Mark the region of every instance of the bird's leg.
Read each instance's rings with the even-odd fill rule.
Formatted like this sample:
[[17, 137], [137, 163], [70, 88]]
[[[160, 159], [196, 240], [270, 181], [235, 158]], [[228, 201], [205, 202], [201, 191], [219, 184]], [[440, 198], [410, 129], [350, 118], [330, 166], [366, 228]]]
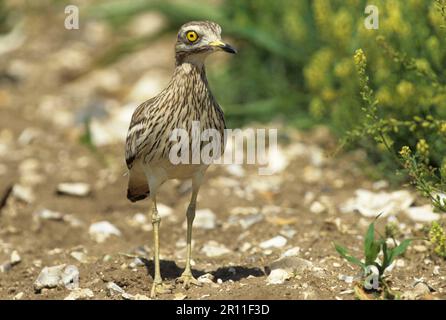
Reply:
[[187, 219], [187, 245], [186, 262], [186, 266], [184, 271], [180, 277], [176, 279], [178, 283], [179, 282], [184, 284], [183, 285], [187, 290], [192, 284], [198, 286], [203, 285], [197, 280], [193, 277], [190, 264], [192, 247], [192, 227], [195, 216], [196, 202], [199, 186], [193, 186], [193, 189], [191, 201], [188, 207], [186, 215]]
[[157, 211], [156, 200], [153, 196], [152, 218], [153, 231], [154, 239], [154, 260], [155, 272], [154, 279], [151, 291], [151, 298], [155, 297], [157, 293], [167, 293], [171, 291], [169, 287], [163, 285], [161, 276], [160, 272], [159, 249], [159, 227], [161, 219]]

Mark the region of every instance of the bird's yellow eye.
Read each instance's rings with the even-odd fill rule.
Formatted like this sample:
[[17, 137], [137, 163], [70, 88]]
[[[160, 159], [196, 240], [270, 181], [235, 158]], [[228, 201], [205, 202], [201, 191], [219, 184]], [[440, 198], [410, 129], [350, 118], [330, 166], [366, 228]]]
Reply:
[[186, 34], [187, 39], [191, 42], [192, 42], [192, 43], [197, 41], [198, 40], [198, 36], [196, 32], [194, 31], [188, 31]]

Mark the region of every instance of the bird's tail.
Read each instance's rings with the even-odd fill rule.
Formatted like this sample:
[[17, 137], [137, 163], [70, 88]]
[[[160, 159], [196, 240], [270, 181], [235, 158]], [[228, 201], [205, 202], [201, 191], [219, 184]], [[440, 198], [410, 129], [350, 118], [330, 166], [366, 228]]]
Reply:
[[140, 201], [144, 199], [150, 195], [150, 191], [145, 175], [143, 171], [139, 165], [135, 165], [130, 169], [129, 174], [129, 179], [127, 193], [127, 198], [132, 202]]

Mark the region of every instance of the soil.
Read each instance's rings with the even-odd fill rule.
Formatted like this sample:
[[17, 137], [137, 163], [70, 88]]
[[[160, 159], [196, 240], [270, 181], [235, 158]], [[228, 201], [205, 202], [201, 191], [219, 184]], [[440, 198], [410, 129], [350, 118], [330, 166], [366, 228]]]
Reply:
[[[0, 200], [14, 184], [30, 186], [35, 196], [31, 203], [26, 203], [9, 194], [0, 212], [0, 264], [8, 259], [13, 249], [20, 254], [21, 262], [0, 274], [0, 299], [10, 299], [23, 292], [22, 299], [64, 299], [71, 291], [62, 287], [35, 292], [33, 285], [43, 267], [64, 264], [76, 265], [80, 273], [80, 288], [91, 288], [95, 299], [123, 299], [118, 295], [111, 295], [106, 288], [107, 282], [114, 282], [130, 294], [149, 295], [153, 277], [151, 230], [129, 222], [136, 213], [148, 214], [149, 200], [131, 204], [126, 197], [127, 182], [123, 141], [92, 149], [79, 141], [83, 127], [63, 124], [64, 115], [74, 115], [92, 97], [105, 97], [121, 104], [137, 79], [152, 66], [147, 65], [136, 71], [129, 66], [129, 60], [144, 56], [162, 73], [169, 73], [173, 66], [172, 47], [174, 35], [166, 35], [143, 49], [106, 67], [121, 74], [122, 85], [111, 93], [89, 86], [88, 75], [97, 67], [93, 60], [113, 44], [113, 32], [107, 36], [106, 44], [88, 44], [84, 49], [93, 62], [74, 68], [67, 68], [59, 59], [63, 52], [85, 42], [86, 30], [68, 31], [63, 28], [63, 10], [55, 10], [44, 18], [35, 12], [27, 13], [25, 26], [26, 42], [17, 50], [7, 54], [0, 60], [0, 73], [5, 75], [12, 71], [10, 66], [24, 64], [26, 72], [23, 78], [0, 77], [0, 148], [0, 184]], [[363, 236], [370, 220], [357, 213], [342, 213], [339, 207], [360, 188], [373, 190], [377, 186], [361, 172], [365, 156], [360, 152], [330, 156], [336, 145], [327, 129], [322, 127], [304, 133], [278, 125], [283, 149], [297, 144], [307, 150], [307, 154], [291, 158], [288, 166], [273, 177], [259, 176], [256, 167], [244, 165], [244, 176], [231, 175], [225, 166], [211, 166], [199, 195], [198, 209], [208, 208], [216, 214], [216, 227], [210, 230], [194, 228], [193, 272], [196, 277], [208, 273], [214, 274], [214, 283], [186, 289], [174, 283], [184, 267], [185, 213], [190, 195], [186, 184], [173, 181], [163, 185], [157, 201], [173, 208], [173, 213], [162, 220], [160, 232], [162, 277], [166, 282], [175, 285], [173, 292], [157, 297], [163, 299], [172, 299], [183, 293], [187, 299], [354, 299], [353, 284], [340, 280], [339, 275], [355, 275], [359, 270], [340, 258], [334, 249], [333, 242], [346, 245], [355, 256], [361, 256]], [[446, 262], [433, 255], [428, 242], [418, 241], [420, 248], [412, 245], [401, 260], [405, 265], [395, 267], [389, 279], [392, 288], [404, 292], [412, 289], [415, 280], [421, 278], [433, 288], [432, 298], [446, 298]], [[267, 285], [268, 266], [288, 249], [300, 247], [299, 256], [323, 270], [323, 276], [311, 271], [304, 271], [280, 285]], [[253, 207], [264, 214], [264, 219], [246, 229], [231, 222], [232, 212], [236, 207]], [[122, 232], [121, 236], [112, 236], [101, 244], [91, 238], [88, 231], [91, 223], [108, 220]], [[92, 193], [84, 197], [61, 195], [56, 190], [60, 182], [83, 182], [91, 185]], [[67, 221], [36, 220], [34, 213], [43, 208], [74, 216], [81, 221], [81, 226], [72, 226]], [[278, 235], [286, 228], [296, 231], [283, 247], [266, 250], [260, 248], [258, 244]], [[209, 257], [200, 250], [210, 239], [225, 245], [231, 252], [218, 257]], [[422, 226], [399, 214], [398, 221], [406, 224], [409, 236], [424, 236]], [[41, 107], [48, 97], [62, 97], [54, 109]], [[69, 255], [74, 251], [85, 251], [89, 261], [81, 263]], [[324, 151], [325, 156], [321, 164], [312, 160], [313, 147]], [[315, 200], [321, 202], [325, 208], [321, 213], [312, 212], [311, 205]], [[31, 128], [36, 133], [29, 142], [22, 137]], [[142, 258], [144, 265], [132, 266], [135, 255]], [[385, 218], [378, 221], [378, 229], [383, 231]], [[253, 247], [245, 251], [244, 243], [248, 243]]]

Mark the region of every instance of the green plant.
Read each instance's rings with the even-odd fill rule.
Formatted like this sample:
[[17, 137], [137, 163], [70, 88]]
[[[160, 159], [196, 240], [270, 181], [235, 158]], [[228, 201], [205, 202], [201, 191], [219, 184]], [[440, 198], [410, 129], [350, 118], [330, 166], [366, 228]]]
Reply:
[[[430, 157], [431, 153], [430, 147], [423, 135], [427, 136], [431, 139], [437, 139], [436, 143], [431, 143], [439, 149], [436, 154], [440, 154], [445, 146], [443, 136], [436, 133], [446, 132], [446, 122], [435, 118], [430, 114], [422, 118], [416, 115], [410, 120], [404, 120], [393, 117], [385, 117], [380, 113], [379, 102], [376, 98], [374, 92], [370, 87], [370, 80], [367, 74], [367, 59], [362, 49], [357, 49], [354, 57], [354, 61], [358, 75], [360, 92], [364, 105], [362, 109], [365, 115], [365, 120], [356, 128], [348, 133], [344, 143], [348, 143], [370, 136], [378, 146], [382, 146], [393, 158], [395, 163], [399, 164], [406, 176], [410, 178], [410, 182], [426, 197], [430, 199], [433, 205], [441, 211], [446, 212], [446, 205], [445, 198], [440, 195], [446, 188], [446, 159], [439, 165], [435, 165], [434, 160]], [[377, 40], [390, 52], [394, 60], [400, 62], [408, 70], [414, 71], [417, 75], [429, 80], [440, 94], [446, 88], [438, 82], [438, 76], [426, 69], [420, 67], [412, 60], [394, 50], [382, 37]], [[415, 145], [416, 153], [412, 152], [409, 146], [403, 145], [398, 153], [395, 143], [401, 132], [409, 132], [416, 133], [420, 136]]]
[[[404, 239], [398, 246], [394, 240], [395, 245], [393, 248], [389, 248], [385, 238], [381, 236], [376, 239], [375, 236], [375, 220], [368, 227], [364, 240], [364, 259], [361, 260], [349, 254], [346, 248], [338, 244], [334, 244], [336, 251], [345, 259], [349, 262], [362, 268], [364, 277], [368, 275], [367, 267], [374, 266], [378, 269], [378, 278], [380, 283], [383, 284], [384, 271], [392, 264], [395, 258], [403, 254], [411, 243], [412, 239]], [[382, 259], [378, 259], [380, 253], [382, 253]]]
[[434, 247], [435, 245], [434, 251], [437, 255], [443, 258], [446, 258], [446, 233], [442, 227], [438, 222], [433, 222], [429, 231], [429, 240]]

